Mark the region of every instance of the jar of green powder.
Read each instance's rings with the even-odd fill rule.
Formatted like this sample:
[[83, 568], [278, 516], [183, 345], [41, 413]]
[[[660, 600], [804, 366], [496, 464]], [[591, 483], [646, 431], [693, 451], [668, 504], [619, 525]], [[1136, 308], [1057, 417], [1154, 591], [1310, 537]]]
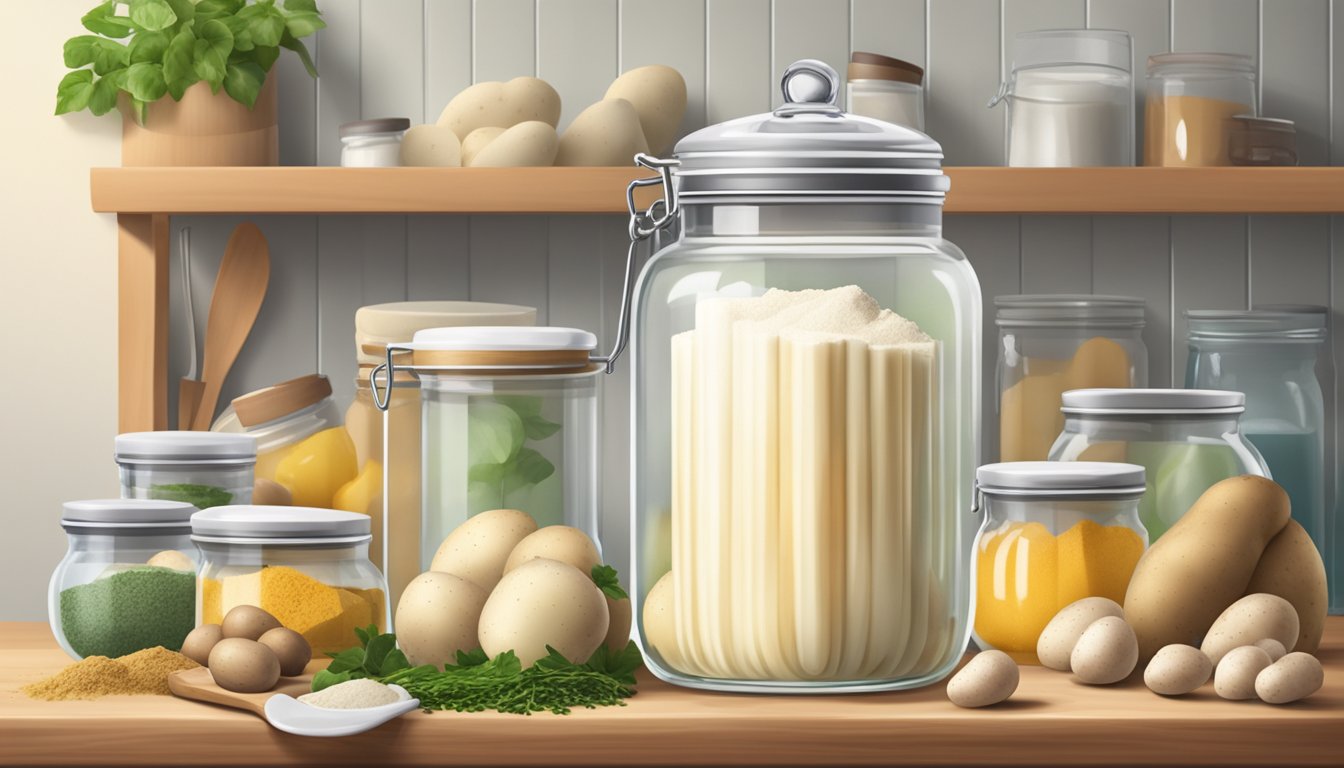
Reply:
[[75, 659], [96, 655], [116, 657], [159, 645], [176, 652], [195, 625], [195, 583], [199, 562], [198, 550], [190, 540], [190, 518], [198, 509], [185, 501], [118, 499], [66, 502], [61, 520], [70, 548], [52, 576], [49, 587], [49, 618], [52, 631], [61, 647]]

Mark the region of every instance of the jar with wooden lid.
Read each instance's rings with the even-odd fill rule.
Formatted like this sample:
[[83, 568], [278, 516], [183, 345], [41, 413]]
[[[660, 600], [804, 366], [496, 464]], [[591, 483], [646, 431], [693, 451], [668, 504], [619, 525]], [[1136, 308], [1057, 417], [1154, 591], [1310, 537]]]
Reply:
[[878, 54], [857, 51], [852, 54], [847, 70], [846, 96], [848, 112], [919, 130], [924, 131], [922, 68], [909, 62]]

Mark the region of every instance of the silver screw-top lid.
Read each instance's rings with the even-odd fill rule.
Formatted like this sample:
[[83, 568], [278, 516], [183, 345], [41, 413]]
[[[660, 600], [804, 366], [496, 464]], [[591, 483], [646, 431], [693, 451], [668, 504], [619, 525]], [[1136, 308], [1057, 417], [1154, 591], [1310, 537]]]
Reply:
[[1245, 409], [1245, 394], [1237, 391], [1196, 389], [1118, 388], [1095, 388], [1065, 391], [1062, 396], [1062, 411], [1066, 414], [1095, 415], [1221, 415], [1242, 413]]
[[1128, 498], [1141, 496], [1145, 489], [1145, 468], [1141, 465], [1111, 462], [1071, 462], [1026, 461], [990, 464], [979, 467], [976, 473], [976, 482], [980, 491], [989, 496], [1071, 498]]

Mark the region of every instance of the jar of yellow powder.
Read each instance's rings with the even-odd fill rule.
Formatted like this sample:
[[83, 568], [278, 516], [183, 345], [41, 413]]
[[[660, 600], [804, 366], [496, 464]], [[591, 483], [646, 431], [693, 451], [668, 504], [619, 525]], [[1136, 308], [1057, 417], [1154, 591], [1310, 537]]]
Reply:
[[192, 516], [192, 539], [201, 551], [202, 563], [197, 584], [197, 624], [217, 623], [236, 605], [255, 605], [272, 614], [286, 627], [303, 634], [318, 655], [358, 645], [354, 630], [372, 624], [384, 631], [391, 623], [383, 574], [369, 561], [370, 523], [369, 515], [332, 510], [296, 507], [231, 506], [212, 509]]
[[975, 592], [974, 639], [981, 648], [1002, 650], [1021, 663], [1037, 664], [1036, 647], [1039, 634], [1060, 609], [1084, 597], [1105, 597], [1122, 604], [1133, 571], [1149, 540], [1139, 517], [1139, 502], [1145, 490], [1145, 469], [1135, 464], [1096, 462], [1015, 462], [981, 466], [977, 471], [977, 499], [985, 520], [975, 540], [973, 562]]
[[1019, 295], [998, 297], [996, 321], [999, 331], [997, 370], [998, 393], [999, 461], [1009, 462], [1046, 460], [1052, 444], [1065, 425], [1061, 410], [1062, 392], [1075, 389], [1147, 387], [1147, 350], [1142, 338], [1145, 306], [1143, 298], [1093, 295]]

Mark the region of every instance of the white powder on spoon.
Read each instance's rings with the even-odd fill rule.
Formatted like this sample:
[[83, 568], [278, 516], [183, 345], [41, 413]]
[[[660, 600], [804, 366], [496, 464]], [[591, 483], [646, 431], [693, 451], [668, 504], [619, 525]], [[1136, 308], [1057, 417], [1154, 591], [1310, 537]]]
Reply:
[[298, 701], [320, 708], [333, 709], [357, 709], [381, 706], [394, 703], [400, 700], [399, 694], [387, 685], [368, 679], [356, 679], [340, 683], [320, 691], [306, 694], [298, 697]]

